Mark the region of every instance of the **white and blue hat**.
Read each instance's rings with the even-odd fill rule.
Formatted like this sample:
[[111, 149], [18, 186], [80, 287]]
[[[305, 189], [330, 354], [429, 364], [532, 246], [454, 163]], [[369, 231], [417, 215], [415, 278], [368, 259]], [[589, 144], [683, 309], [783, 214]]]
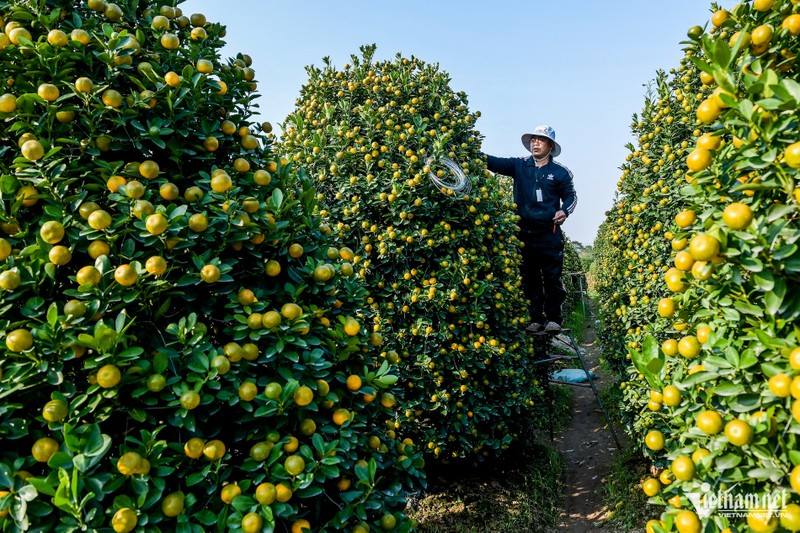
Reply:
[[527, 133], [522, 136], [522, 144], [525, 146], [526, 150], [530, 150], [530, 142], [532, 137], [542, 137], [550, 139], [554, 145], [550, 155], [557, 157], [561, 152], [561, 146], [556, 141], [556, 135], [554, 129], [547, 125], [540, 125], [535, 128], [532, 133]]

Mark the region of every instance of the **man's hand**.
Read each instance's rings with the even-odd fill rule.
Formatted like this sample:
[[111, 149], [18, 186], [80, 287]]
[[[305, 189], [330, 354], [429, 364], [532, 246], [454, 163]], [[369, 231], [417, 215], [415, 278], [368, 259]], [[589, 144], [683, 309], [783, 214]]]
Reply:
[[553, 218], [554, 223], [557, 225], [561, 225], [566, 219], [567, 218], [565, 212], [562, 210], [558, 210], [555, 214]]

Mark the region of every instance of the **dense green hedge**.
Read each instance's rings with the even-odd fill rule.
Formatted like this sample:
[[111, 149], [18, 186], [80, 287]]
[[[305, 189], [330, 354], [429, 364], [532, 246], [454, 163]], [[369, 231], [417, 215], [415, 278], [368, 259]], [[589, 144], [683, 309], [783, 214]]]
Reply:
[[273, 152], [252, 119], [256, 85], [248, 56], [220, 60], [224, 28], [199, 14], [184, 15], [169, 2], [19, 1], [1, 3], [0, 64], [6, 84], [0, 99], [0, 231], [0, 491], [0, 526], [4, 530], [70, 531], [74, 530], [213, 531], [411, 529], [405, 514], [405, 490], [422, 484], [420, 448], [396, 438], [393, 420], [397, 378], [359, 314], [367, 296], [321, 223], [312, 182]]
[[[391, 61], [374, 60], [374, 47], [362, 47], [362, 54], [340, 69], [326, 60], [322, 68], [308, 67], [309, 81], [303, 86], [296, 110], [286, 119], [283, 148], [317, 180], [336, 242], [359, 242], [356, 268], [369, 293], [371, 305], [365, 317], [386, 342], [385, 349], [402, 360], [404, 392], [401, 431], [415, 435], [434, 456], [472, 460], [504, 450], [513, 440], [519, 421], [528, 416], [538, 392], [531, 382], [527, 341], [523, 332], [527, 313], [520, 287], [516, 216], [497, 179], [489, 174], [480, 153], [480, 134], [473, 128], [477, 115], [468, 111], [466, 95], [451, 90], [449, 77], [435, 65], [399, 55]], [[471, 182], [471, 192], [463, 196], [435, 186], [428, 177], [430, 171], [450, 180], [449, 171], [438, 162], [442, 156], [457, 161]]]
[[[625, 410], [631, 415], [633, 433], [661, 473], [642, 484], [652, 503], [666, 506], [659, 519], [647, 523], [650, 531], [800, 531], [800, 457], [797, 452], [800, 351], [796, 323], [800, 314], [797, 174], [800, 163], [799, 130], [800, 89], [797, 62], [800, 7], [791, 1], [753, 0], [727, 11], [714, 5], [710, 28], [690, 28], [686, 58], [677, 72], [659, 76], [640, 120], [634, 122], [640, 141], [624, 168], [617, 200], [598, 236], [603, 307], [604, 343], [622, 366], [629, 360]], [[708, 505], [711, 497], [725, 493], [733, 500], [747, 498], [740, 517]]]

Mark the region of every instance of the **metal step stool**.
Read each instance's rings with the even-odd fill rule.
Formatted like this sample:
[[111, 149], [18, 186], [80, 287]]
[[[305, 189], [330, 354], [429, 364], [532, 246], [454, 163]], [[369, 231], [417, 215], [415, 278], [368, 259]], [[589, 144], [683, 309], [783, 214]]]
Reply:
[[[600, 396], [585, 360], [583, 351], [576, 342], [570, 330], [566, 328], [556, 332], [526, 332], [534, 338], [534, 365], [538, 365], [544, 370], [540, 373], [540, 381], [544, 383], [545, 400], [548, 405], [548, 422], [550, 438], [554, 440], [553, 417], [553, 395], [550, 385], [554, 383], [582, 387], [591, 387], [597, 404], [603, 414], [608, 427], [618, 448], [621, 449], [619, 440], [607, 412], [603, 406]], [[575, 383], [551, 379], [549, 368], [552, 363], [561, 360], [575, 360], [579, 360], [588, 380], [588, 385], [583, 383]], [[550, 341], [557, 342], [567, 349], [572, 351], [573, 355], [548, 354], [547, 349]]]

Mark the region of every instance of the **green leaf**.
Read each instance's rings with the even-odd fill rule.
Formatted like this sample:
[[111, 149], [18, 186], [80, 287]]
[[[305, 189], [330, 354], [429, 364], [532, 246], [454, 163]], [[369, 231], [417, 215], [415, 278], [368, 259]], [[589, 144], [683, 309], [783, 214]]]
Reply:
[[188, 205], [182, 205], [175, 207], [171, 212], [170, 210], [168, 218], [170, 222], [183, 217], [186, 215], [188, 209]]
[[186, 479], [187, 486], [191, 486], [199, 484], [205, 482], [206, 477], [203, 472], [197, 472], [189, 475]]
[[717, 373], [706, 370], [697, 372], [685, 378], [683, 384], [687, 386], [694, 385], [707, 382], [717, 377]]
[[110, 436], [100, 433], [100, 427], [96, 424], [92, 424], [92, 429], [82, 452], [90, 456], [102, 456], [106, 454], [110, 448], [112, 443], [112, 440]]
[[370, 480], [369, 475], [369, 471], [368, 467], [357, 464], [355, 467], [355, 472], [358, 479], [364, 482], [369, 483]]
[[757, 317], [763, 317], [763, 310], [759, 307], [745, 301], [738, 301], [735, 303], [735, 307], [739, 312]]
[[763, 72], [760, 78], [760, 82], [765, 86], [762, 92], [763, 96], [767, 98], [771, 98], [774, 94], [773, 87], [777, 86], [779, 79], [777, 74], [773, 69], [768, 69]]
[[389, 370], [389, 365], [388, 360], [384, 359], [382, 363], [376, 373], [377, 376], [382, 376], [386, 374]]
[[83, 454], [78, 454], [74, 456], [73, 461], [76, 470], [82, 472], [86, 472], [99, 461], [99, 459], [95, 460]]
[[735, 348], [728, 346], [723, 351], [725, 355], [726, 360], [729, 362], [732, 367], [737, 368], [740, 362], [739, 355]]
[[194, 514], [192, 517], [202, 524], [208, 526], [213, 525], [216, 521], [216, 514], [206, 509], [204, 509]]
[[781, 261], [793, 255], [797, 252], [798, 248], [797, 244], [787, 244], [777, 249], [772, 255], [772, 259], [775, 261]]
[[775, 98], [770, 98], [768, 99], [763, 99], [758, 101], [758, 105], [763, 109], [768, 110], [776, 110], [781, 108], [785, 103], [780, 100]]
[[660, 390], [663, 386], [662, 380], [665, 370], [665, 357], [659, 348], [658, 342], [652, 335], [648, 334], [644, 339], [641, 352], [631, 349], [631, 354], [634, 364], [637, 369], [645, 378], [652, 387]]
[[78, 339], [80, 343], [88, 347], [93, 347], [95, 346], [94, 341], [94, 337], [90, 335], [82, 333], [78, 335]]
[[763, 292], [767, 292], [772, 290], [775, 285], [775, 281], [773, 276], [771, 272], [767, 270], [755, 274], [753, 278], [756, 283], [756, 287]]
[[743, 458], [739, 455], [732, 453], [730, 453], [723, 456], [716, 458], [714, 463], [717, 469], [721, 471], [727, 470], [735, 467], [739, 465]]
[[742, 395], [732, 397], [728, 402], [729, 407], [736, 412], [743, 413], [749, 412], [760, 407], [761, 403], [760, 395], [754, 394], [744, 394]]
[[800, 106], [800, 84], [795, 80], [791, 78], [785, 78], [780, 82], [779, 86], [785, 93], [785, 94], [793, 99], [795, 107]]
[[29, 478], [27, 482], [33, 486], [40, 494], [44, 494], [51, 497], [56, 494], [56, 490], [43, 479], [34, 477]]
[[294, 493], [300, 498], [312, 498], [318, 496], [323, 492], [321, 486], [317, 485], [312, 485], [308, 487], [297, 491]]
[[176, 283], [176, 287], [181, 287], [193, 285], [198, 285], [202, 280], [195, 274], [186, 274], [179, 279]]
[[325, 449], [325, 444], [323, 439], [320, 434], [315, 432], [312, 437], [312, 445], [315, 451], [320, 455], [324, 455], [326, 450]]
[[[760, 328], [755, 328], [754, 332], [763, 346], [771, 350], [779, 351], [784, 347], [782, 340], [775, 338], [773, 334]], [[763, 326], [766, 327], [766, 324]]]
[[800, 254], [793, 254], [795, 255], [788, 259], [783, 262], [783, 267], [786, 272], [791, 273], [800, 273]]
[[58, 475], [60, 483], [53, 498], [53, 502], [56, 506], [69, 514], [74, 514], [74, 508], [71, 501], [68, 496], [71, 482], [68, 473], [63, 468], [59, 468]]
[[792, 464], [796, 465], [800, 464], [800, 451], [796, 450], [789, 450], [789, 458]]
[[708, 368], [721, 369], [719, 368], [726, 369], [731, 368], [731, 366], [726, 358], [722, 358], [717, 356], [707, 356], [704, 360], [704, 366]]
[[49, 459], [47, 464], [52, 468], [70, 468], [73, 466], [72, 461], [72, 457], [70, 454], [60, 451], [58, 451]]
[[768, 210], [767, 219], [770, 223], [777, 221], [775, 220], [785, 219], [795, 212], [797, 208], [796, 205], [774, 205]]
[[284, 195], [282, 189], [276, 188], [273, 192], [272, 196], [271, 196], [268, 204], [276, 210], [279, 210], [284, 200]]
[[52, 500], [54, 505], [69, 515], [73, 515], [75, 511], [72, 506], [70, 500], [64, 496], [65, 489], [64, 491], [60, 486]]
[[194, 73], [194, 69], [191, 64], [187, 64], [183, 69], [181, 75], [182, 76], [184, 80], [190, 80], [192, 77]]
[[775, 280], [773, 289], [766, 293], [764, 299], [767, 312], [771, 315], [776, 315], [779, 311], [786, 295], [787, 289], [786, 281], [782, 278], [779, 278]]
[[124, 312], [118, 314], [115, 320], [115, 330], [117, 333], [121, 333], [124, 331], [126, 322], [128, 318]]
[[737, 369], [745, 369], [755, 365], [759, 362], [757, 355], [751, 350], [747, 350], [740, 354], [740, 361]]
[[[359, 490], [352, 490], [354, 491], [349, 491], [341, 493], [340, 496], [345, 503], [350, 504], [363, 495], [363, 492]], [[352, 506], [344, 508], [349, 510], [352, 514]]]
[[737, 108], [744, 118], [751, 122], [754, 109], [754, 105], [752, 101], [745, 99], [738, 103]]
[[126, 349], [121, 352], [117, 354], [117, 358], [121, 360], [126, 360], [128, 359], [133, 360], [137, 359], [140, 355], [144, 353], [144, 349], [138, 346], [134, 346]]
[[20, 185], [19, 181], [15, 176], [7, 175], [3, 175], [0, 179], [0, 192], [5, 195], [10, 195], [14, 194]]
[[383, 388], [389, 387], [395, 384], [398, 380], [398, 376], [389, 374], [387, 374], [375, 379]]
[[17, 491], [20, 498], [27, 502], [32, 501], [37, 498], [39, 493], [36, 489], [31, 483], [22, 487]]
[[240, 512], [245, 512], [249, 510], [253, 506], [257, 503], [255, 499], [250, 496], [242, 494], [233, 499], [232, 504], [233, 508]]
[[169, 358], [162, 351], [157, 351], [153, 358], [153, 367], [156, 374], [162, 374], [166, 369], [168, 365]]
[[775, 468], [751, 468], [747, 473], [748, 477], [758, 479], [768, 479], [774, 483], [779, 482], [785, 475], [783, 471], [779, 469]]
[[97, 323], [94, 333], [94, 345], [99, 352], [107, 352], [112, 349], [116, 342], [117, 332], [113, 329], [109, 327], [102, 321]]
[[0, 487], [5, 488], [11, 488], [13, 485], [13, 479], [14, 475], [11, 469], [4, 463], [0, 463]]
[[714, 70], [712, 66], [695, 55], [691, 55], [690, 59], [699, 69], [707, 73], [711, 74]]
[[724, 382], [712, 389], [715, 395], [726, 397], [727, 396], [732, 396], [737, 395], [743, 393], [745, 389], [743, 385], [736, 383]]

